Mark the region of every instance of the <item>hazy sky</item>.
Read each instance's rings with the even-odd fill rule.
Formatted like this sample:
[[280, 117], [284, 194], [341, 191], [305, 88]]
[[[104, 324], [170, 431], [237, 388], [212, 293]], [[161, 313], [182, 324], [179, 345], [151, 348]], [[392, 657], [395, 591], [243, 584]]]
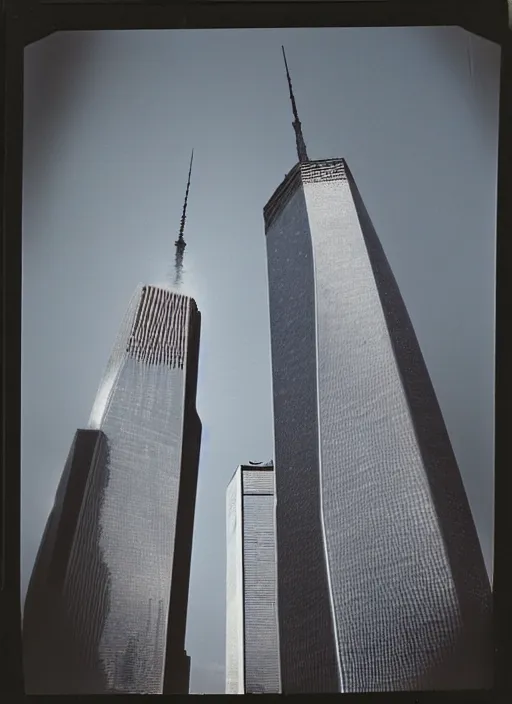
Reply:
[[297, 158], [280, 46], [285, 45], [310, 158], [346, 157], [401, 288], [434, 384], [466, 486], [488, 569], [492, 568], [493, 490], [494, 277], [499, 66], [499, 47], [456, 28], [377, 28], [373, 29], [331, 29], [102, 32], [55, 35], [25, 50], [24, 206], [23, 211], [22, 542], [23, 598], [43, 529], [75, 430], [86, 426], [94, 397], [126, 308], [137, 282], [162, 283], [173, 259], [191, 148], [195, 154], [186, 230], [185, 291], [195, 297], [203, 316], [198, 405], [204, 429], [197, 501], [186, 648], [192, 659], [191, 692], [224, 692], [225, 602], [225, 490], [236, 466], [248, 460], [269, 460], [273, 454], [268, 296], [262, 207]]

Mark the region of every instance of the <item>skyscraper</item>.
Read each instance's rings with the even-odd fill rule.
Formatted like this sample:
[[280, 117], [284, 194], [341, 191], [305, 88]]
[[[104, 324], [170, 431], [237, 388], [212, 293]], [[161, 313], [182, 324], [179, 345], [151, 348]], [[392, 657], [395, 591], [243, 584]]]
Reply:
[[188, 693], [190, 660], [184, 648], [194, 513], [201, 434], [201, 424], [195, 408], [201, 316], [193, 299], [162, 287], [139, 286], [130, 304], [93, 406], [88, 430], [80, 430], [76, 435], [37, 557], [27, 595], [24, 623], [25, 676], [27, 693]]
[[287, 67], [286, 68], [292, 103], [299, 161], [276, 190], [264, 209], [268, 265], [273, 384], [281, 676], [283, 693], [393, 690], [485, 687], [491, 685], [490, 588], [471, 512], [436, 396], [399, 288], [345, 159], [308, 160]]
[[98, 648], [103, 627], [110, 604], [110, 576], [101, 551], [99, 515], [103, 494], [109, 478], [107, 457], [108, 445], [106, 436], [100, 430], [77, 430], [57, 490], [54, 505], [47, 522], [33, 569], [25, 602], [23, 625], [23, 648], [26, 694], [90, 692], [95, 693], [107, 690], [107, 682], [98, 655]]
[[226, 647], [226, 693], [233, 694], [258, 693], [280, 693], [279, 652], [277, 605], [274, 471], [272, 463], [241, 465], [235, 473], [227, 489], [227, 558]]

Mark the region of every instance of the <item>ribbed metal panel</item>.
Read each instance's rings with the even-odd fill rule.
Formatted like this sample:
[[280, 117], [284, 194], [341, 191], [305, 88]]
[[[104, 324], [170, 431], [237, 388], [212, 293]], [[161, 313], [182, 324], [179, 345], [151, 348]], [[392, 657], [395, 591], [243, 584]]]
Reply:
[[[150, 286], [142, 288], [140, 301], [130, 335], [127, 349], [128, 353], [140, 361], [150, 364], [163, 364], [182, 369], [186, 351], [186, 334], [189, 299], [166, 290]], [[172, 320], [173, 324], [168, 323]]]
[[244, 665], [244, 650], [243, 557], [242, 532], [242, 488], [241, 469], [238, 469], [228, 487], [226, 495], [226, 528], [227, 550], [226, 595], [226, 661], [225, 668], [226, 686], [225, 690], [227, 694], [243, 694], [245, 690]]
[[[332, 670], [329, 646], [320, 657], [308, 658], [309, 643], [332, 643], [336, 653], [339, 687], [346, 692], [411, 689], [485, 687], [490, 683], [490, 593], [478, 541], [454, 456], [430, 380], [397, 286], [344, 160], [328, 160], [300, 165], [292, 172], [293, 196], [283, 183], [272, 200], [267, 225], [274, 402], [282, 678], [284, 693], [325, 691], [321, 675]], [[319, 546], [326, 562], [328, 588], [319, 589], [319, 565], [311, 569], [308, 546]], [[331, 627], [324, 620], [310, 621], [312, 589], [330, 613]]]
[[279, 650], [277, 609], [276, 539], [275, 534], [275, 504], [273, 488], [269, 480], [273, 473], [260, 471], [270, 490], [267, 494], [263, 493], [261, 483], [256, 481], [256, 471], [243, 469], [244, 480], [249, 476], [250, 480], [244, 484], [259, 484], [259, 492], [247, 495], [244, 488], [243, 507], [244, 578], [245, 648], [245, 693], [280, 693]]
[[257, 494], [269, 494], [274, 495], [274, 474], [272, 469], [257, 469], [259, 470], [244, 469], [242, 476], [244, 494], [252, 493]]
[[279, 635], [278, 629], [274, 478], [272, 465], [258, 467], [240, 466], [227, 489], [227, 611], [226, 634], [226, 693], [280, 693]]

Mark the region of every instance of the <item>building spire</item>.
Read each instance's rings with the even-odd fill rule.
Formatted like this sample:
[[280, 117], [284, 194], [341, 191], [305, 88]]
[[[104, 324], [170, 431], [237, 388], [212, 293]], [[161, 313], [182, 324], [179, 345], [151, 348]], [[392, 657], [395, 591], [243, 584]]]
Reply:
[[299, 161], [301, 163], [309, 161], [309, 160], [302, 132], [302, 127], [299, 118], [290, 76], [284, 46], [282, 46], [283, 57], [285, 65], [290, 97], [294, 117], [293, 126], [295, 132], [297, 152]]
[[184, 201], [182, 214], [178, 238], [175, 242], [176, 249], [175, 266], [175, 285], [179, 285], [181, 283], [181, 279], [183, 267], [183, 260], [184, 250], [186, 246], [186, 243], [184, 239], [184, 231], [186, 219], [186, 215], [191, 178], [194, 150], [192, 150]]

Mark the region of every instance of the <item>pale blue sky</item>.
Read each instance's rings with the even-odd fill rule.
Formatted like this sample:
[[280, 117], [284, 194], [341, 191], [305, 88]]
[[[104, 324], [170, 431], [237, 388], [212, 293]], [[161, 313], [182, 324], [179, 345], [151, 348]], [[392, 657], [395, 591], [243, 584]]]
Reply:
[[161, 283], [173, 258], [191, 147], [195, 154], [186, 236], [185, 289], [196, 299], [203, 316], [198, 408], [204, 427], [197, 504], [186, 646], [192, 658], [192, 692], [220, 692], [224, 690], [225, 566], [225, 490], [236, 466], [248, 460], [267, 460], [273, 456], [267, 283], [262, 208], [296, 158], [280, 45], [285, 44], [310, 157], [346, 157], [402, 291], [438, 395], [471, 504], [488, 569], [492, 563], [493, 509], [493, 471], [494, 281], [499, 63], [499, 47], [456, 28], [376, 28], [372, 29], [328, 29], [105, 32], [55, 35], [26, 49], [25, 77], [22, 431], [22, 570], [23, 598], [39, 541], [75, 430], [86, 425], [99, 382], [131, 294], [138, 282]]

